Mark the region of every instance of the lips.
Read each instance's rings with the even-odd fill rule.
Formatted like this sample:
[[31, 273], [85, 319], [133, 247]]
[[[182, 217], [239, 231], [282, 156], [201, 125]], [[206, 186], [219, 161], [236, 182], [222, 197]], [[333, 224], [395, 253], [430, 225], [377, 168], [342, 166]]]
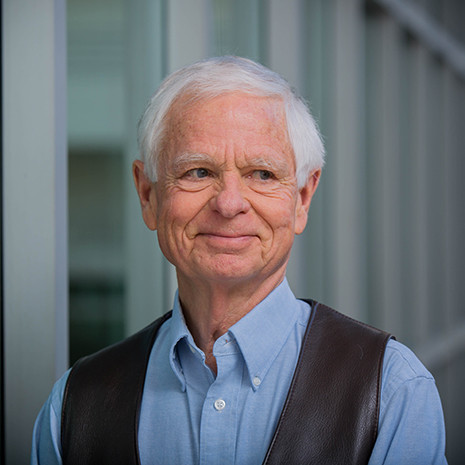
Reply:
[[228, 238], [233, 238], [231, 239], [249, 236], [254, 236], [257, 234], [254, 234], [246, 232], [242, 233], [231, 233], [215, 232], [211, 231], [213, 232], [199, 232], [198, 235], [211, 236], [221, 237]]
[[232, 250], [240, 249], [245, 247], [249, 245], [252, 241], [258, 237], [256, 234], [242, 233], [235, 233], [209, 232], [203, 232], [196, 235], [201, 239], [207, 242], [211, 246], [218, 248]]

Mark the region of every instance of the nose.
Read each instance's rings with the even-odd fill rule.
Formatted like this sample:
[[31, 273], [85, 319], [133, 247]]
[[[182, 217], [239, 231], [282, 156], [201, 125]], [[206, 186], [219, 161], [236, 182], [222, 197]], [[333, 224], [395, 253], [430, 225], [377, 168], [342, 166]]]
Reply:
[[225, 218], [232, 218], [241, 213], [245, 213], [250, 209], [250, 205], [248, 201], [244, 196], [244, 188], [239, 175], [231, 174], [225, 174], [219, 187], [219, 190], [211, 200], [211, 207]]

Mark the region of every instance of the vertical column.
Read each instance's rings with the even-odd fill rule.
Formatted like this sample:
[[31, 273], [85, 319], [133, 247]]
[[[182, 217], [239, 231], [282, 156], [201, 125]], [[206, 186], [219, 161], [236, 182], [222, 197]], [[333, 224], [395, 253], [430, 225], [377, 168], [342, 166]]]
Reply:
[[132, 334], [167, 311], [170, 304], [167, 289], [167, 263], [158, 247], [156, 233], [148, 230], [143, 221], [136, 191], [133, 182], [131, 171], [132, 162], [139, 157], [137, 146], [137, 124], [151, 95], [157, 88], [166, 72], [166, 25], [167, 17], [165, 0], [135, 0], [127, 3], [128, 27], [128, 41], [127, 108], [127, 146], [124, 170], [126, 209], [126, 230], [125, 234], [126, 248], [126, 307], [125, 330], [126, 334]]
[[[443, 149], [438, 158], [445, 168], [444, 233], [446, 238], [445, 253], [447, 267], [443, 279], [445, 283], [445, 303], [435, 310], [441, 315], [450, 334], [456, 329], [464, 326], [464, 317], [463, 304], [465, 296], [465, 289], [462, 278], [465, 274], [464, 252], [465, 222], [465, 212], [463, 206], [465, 191], [463, 180], [465, 169], [464, 149], [465, 145], [465, 134], [463, 122], [465, 117], [465, 81], [449, 69], [444, 72], [444, 98]], [[443, 402], [447, 433], [447, 456], [450, 463], [460, 463], [465, 456], [465, 450], [463, 442], [463, 435], [465, 404], [463, 398], [465, 387], [464, 367], [465, 363], [465, 342], [462, 336], [458, 349], [450, 351], [441, 364], [442, 379], [437, 379]], [[445, 2], [443, 6], [445, 26], [450, 30], [457, 31], [462, 19], [460, 2]]]
[[391, 331], [400, 339], [405, 328], [402, 316], [403, 309], [401, 263], [401, 207], [402, 157], [399, 122], [402, 113], [400, 107], [400, 82], [401, 74], [399, 53], [401, 48], [399, 27], [389, 16], [381, 13], [377, 15], [373, 14], [368, 22], [367, 37], [367, 144], [366, 164], [368, 168], [366, 177], [367, 191], [368, 236], [367, 241], [369, 249], [368, 262], [369, 304], [371, 320], [378, 326]]
[[[328, 140], [326, 131], [330, 126], [325, 119], [327, 108], [325, 100], [325, 92], [327, 81], [327, 62], [324, 47], [324, 32], [325, 28], [324, 15], [324, 0], [300, 1], [301, 8], [299, 22], [302, 33], [301, 38], [301, 53], [300, 57], [302, 77], [302, 92], [309, 102], [311, 110], [320, 128], [324, 141]], [[297, 247], [294, 251], [294, 256], [304, 257], [306, 265], [301, 271], [304, 288], [298, 295], [302, 296], [308, 296], [320, 301], [326, 301], [325, 290], [325, 272], [327, 265], [327, 257], [325, 251], [326, 232], [324, 217], [326, 212], [324, 191], [326, 182], [326, 169], [324, 169], [320, 185], [312, 201], [308, 224], [305, 232], [298, 240]], [[305, 247], [305, 252], [301, 251], [298, 247]]]
[[267, 0], [235, 0], [231, 1], [215, 0], [209, 0], [213, 8], [212, 15], [213, 29], [214, 31], [209, 52], [215, 55], [237, 55], [246, 57], [260, 61], [266, 65], [266, 39], [267, 7], [272, 3]]
[[412, 94], [411, 121], [411, 132], [409, 150], [411, 156], [409, 161], [410, 165], [410, 211], [411, 215], [407, 226], [409, 234], [410, 258], [411, 262], [407, 265], [410, 276], [415, 276], [411, 283], [409, 300], [412, 306], [412, 321], [416, 322], [411, 327], [411, 335], [413, 344], [419, 344], [426, 339], [428, 332], [428, 309], [429, 305], [428, 298], [429, 293], [428, 284], [428, 261], [429, 257], [428, 250], [428, 195], [429, 187], [427, 183], [428, 164], [426, 158], [428, 151], [427, 117], [428, 87], [427, 67], [428, 53], [420, 44], [414, 43], [412, 49], [411, 90]]
[[183, 66], [208, 56], [213, 50], [213, 29], [212, 25], [213, 13], [210, 0], [198, 0], [194, 2], [187, 0], [171, 0], [168, 4], [167, 20], [168, 30], [167, 29], [168, 72], [171, 72]]
[[268, 15], [269, 19], [268, 30], [268, 56], [269, 66], [275, 71], [279, 73], [301, 92], [303, 87], [304, 77], [302, 73], [302, 62], [301, 57], [302, 53], [302, 34], [300, 20], [302, 13], [302, 5], [300, 0], [290, 0], [284, 3], [278, 0], [270, 0], [268, 8]]
[[32, 425], [41, 405], [45, 400], [56, 377], [66, 369], [67, 363], [67, 217], [66, 90], [66, 1], [19, 0], [14, 2], [3, 2], [2, 22], [3, 42], [3, 129], [3, 242], [4, 260], [3, 267], [6, 463], [11, 465], [29, 462]]
[[327, 166], [322, 184], [325, 204], [325, 234], [326, 238], [325, 253], [325, 291], [328, 303], [358, 318], [364, 319], [366, 310], [366, 271], [365, 267], [366, 243], [366, 233], [364, 209], [365, 185], [363, 155], [363, 126], [364, 116], [363, 97], [364, 93], [363, 30], [364, 21], [362, 4], [360, 0], [339, 1], [325, 4], [327, 24], [325, 41], [329, 48], [325, 55], [330, 62], [328, 72], [325, 96], [329, 114], [326, 120], [331, 124], [326, 128], [327, 152]]

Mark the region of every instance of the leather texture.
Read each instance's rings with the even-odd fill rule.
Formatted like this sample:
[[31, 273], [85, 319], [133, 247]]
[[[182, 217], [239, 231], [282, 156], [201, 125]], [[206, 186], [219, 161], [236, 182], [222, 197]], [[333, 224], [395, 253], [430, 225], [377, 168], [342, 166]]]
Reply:
[[291, 464], [316, 464], [320, 465], [349, 464], [367, 464], [377, 436], [382, 369], [385, 347], [391, 335], [354, 320], [322, 304], [314, 303], [311, 320], [307, 328], [300, 357], [294, 375], [275, 433], [264, 461], [264, 465]]
[[141, 399], [149, 355], [159, 328], [171, 315], [170, 312], [144, 329], [125, 340], [78, 361], [70, 373], [65, 390], [63, 402], [61, 422], [61, 434], [63, 465], [140, 465], [137, 436]]
[[[391, 335], [346, 317], [330, 308], [312, 301], [307, 301], [312, 307], [312, 312], [293, 379], [274, 435], [263, 463], [267, 465], [284, 464], [367, 464], [377, 435], [382, 367], [385, 346]], [[159, 328], [171, 315], [171, 311], [132, 337], [77, 362], [69, 376], [63, 400], [61, 437], [64, 465], [140, 465], [137, 431], [142, 393], [149, 356]]]

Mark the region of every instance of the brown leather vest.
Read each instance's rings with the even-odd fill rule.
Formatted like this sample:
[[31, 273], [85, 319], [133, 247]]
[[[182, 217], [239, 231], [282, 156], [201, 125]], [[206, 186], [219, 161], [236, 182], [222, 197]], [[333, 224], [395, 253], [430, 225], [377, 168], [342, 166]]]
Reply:
[[[269, 465], [316, 464], [367, 464], [377, 436], [382, 368], [385, 347], [391, 335], [347, 317], [324, 305], [308, 300], [312, 310], [296, 368], [282, 412], [263, 464]], [[159, 327], [170, 317], [168, 313], [137, 334], [117, 344], [78, 361], [71, 371], [65, 390], [62, 412], [61, 436], [64, 465], [140, 465], [137, 436], [140, 407], [148, 359]]]

